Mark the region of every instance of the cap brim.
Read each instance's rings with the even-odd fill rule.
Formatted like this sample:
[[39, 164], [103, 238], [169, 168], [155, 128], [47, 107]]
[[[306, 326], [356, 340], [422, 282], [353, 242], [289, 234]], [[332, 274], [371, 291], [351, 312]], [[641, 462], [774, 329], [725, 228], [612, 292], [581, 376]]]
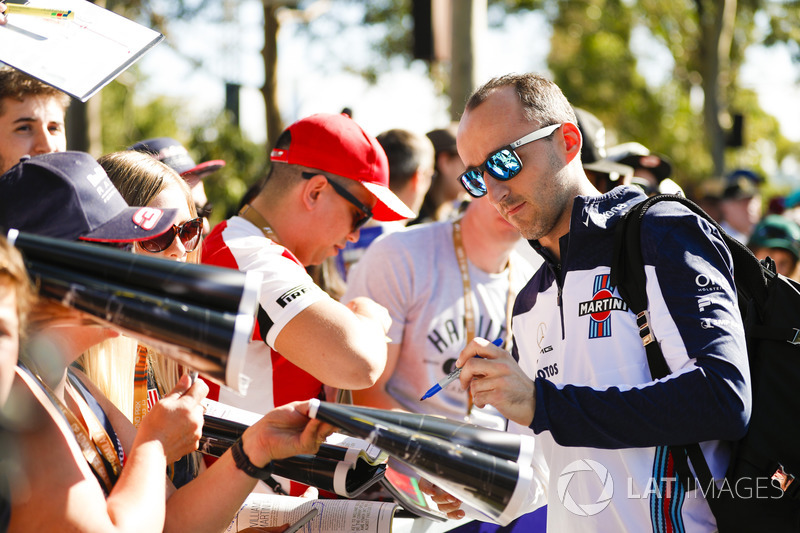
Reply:
[[178, 211], [177, 209], [162, 209], [135, 207], [129, 207], [104, 224], [100, 226], [91, 232], [81, 236], [80, 240], [96, 242], [132, 242], [154, 238], [171, 229], [173, 221]]
[[634, 171], [632, 167], [611, 161], [606, 159], [602, 159], [589, 163], [583, 165], [584, 169], [587, 170], [612, 176], [612, 181], [616, 181], [618, 179], [623, 177], [632, 176]]
[[409, 208], [388, 188], [374, 183], [364, 182], [359, 182], [375, 196], [378, 202], [373, 209], [373, 219], [380, 221], [394, 221], [415, 218], [416, 214]]
[[793, 255], [797, 260], [799, 256], [796, 247], [793, 247], [791, 242], [784, 239], [780, 239], [776, 238], [774, 239], [766, 239], [760, 243], [758, 243], [759, 247], [766, 248], [774, 248], [781, 249], [785, 250]]
[[213, 160], [204, 162], [180, 174], [184, 177], [189, 176], [195, 176], [201, 179], [217, 171], [226, 165], [225, 160]]

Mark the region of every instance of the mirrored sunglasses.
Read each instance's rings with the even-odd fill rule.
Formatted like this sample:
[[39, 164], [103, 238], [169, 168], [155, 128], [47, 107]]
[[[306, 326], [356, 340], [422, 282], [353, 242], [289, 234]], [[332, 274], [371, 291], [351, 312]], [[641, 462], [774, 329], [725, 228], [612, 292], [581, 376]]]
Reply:
[[180, 225], [173, 225], [171, 229], [155, 238], [138, 242], [139, 246], [146, 251], [153, 253], [157, 253], [165, 250], [171, 246], [176, 236], [179, 238], [183, 246], [187, 252], [192, 252], [199, 244], [203, 228], [203, 223], [202, 216], [194, 219], [187, 221]]
[[460, 177], [461, 183], [470, 195], [477, 198], [484, 196], [488, 192], [484, 178], [484, 173], [487, 173], [494, 178], [501, 181], [507, 181], [519, 174], [523, 165], [521, 160], [515, 151], [516, 148], [547, 137], [553, 134], [562, 124], [553, 124], [537, 130], [490, 154], [480, 166], [467, 169]]

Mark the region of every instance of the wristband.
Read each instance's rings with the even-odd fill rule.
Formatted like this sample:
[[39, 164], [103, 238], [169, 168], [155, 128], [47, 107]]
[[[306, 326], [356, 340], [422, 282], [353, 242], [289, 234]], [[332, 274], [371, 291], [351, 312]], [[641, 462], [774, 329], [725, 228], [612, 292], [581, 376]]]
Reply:
[[271, 461], [264, 467], [258, 467], [253, 464], [243, 449], [243, 445], [241, 437], [231, 447], [232, 454], [236, 467], [252, 478], [263, 480], [268, 479], [271, 475], [273, 471], [273, 466]]

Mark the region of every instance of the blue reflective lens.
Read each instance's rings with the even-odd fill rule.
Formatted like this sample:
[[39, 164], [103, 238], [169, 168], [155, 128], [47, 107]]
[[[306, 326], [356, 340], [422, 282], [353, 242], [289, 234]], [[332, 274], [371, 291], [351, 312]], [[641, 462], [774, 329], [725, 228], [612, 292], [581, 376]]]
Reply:
[[485, 181], [484, 183], [482, 172], [477, 169], [473, 169], [464, 173], [461, 177], [462, 184], [472, 196], [477, 197], [484, 196], [487, 192]]
[[485, 163], [486, 170], [495, 178], [501, 180], [507, 180], [512, 178], [518, 174], [521, 169], [521, 163], [514, 153], [510, 150], [506, 149], [502, 149], [490, 156]]

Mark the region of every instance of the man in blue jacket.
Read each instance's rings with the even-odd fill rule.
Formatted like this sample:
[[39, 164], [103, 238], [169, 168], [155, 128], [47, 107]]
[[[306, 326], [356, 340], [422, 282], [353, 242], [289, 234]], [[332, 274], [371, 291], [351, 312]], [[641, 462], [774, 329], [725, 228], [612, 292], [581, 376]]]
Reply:
[[[672, 372], [661, 380], [652, 380], [635, 317], [609, 283], [615, 223], [630, 207], [646, 198], [640, 189], [622, 185], [602, 195], [589, 182], [580, 163], [582, 140], [572, 107], [555, 84], [533, 73], [493, 78], [469, 98], [458, 132], [458, 151], [468, 170], [460, 178], [470, 195], [487, 197], [497, 210], [526, 237], [545, 262], [517, 298], [513, 312], [514, 350], [511, 354], [477, 338], [459, 356], [462, 386], [470, 387], [476, 407], [491, 404], [509, 419], [532, 429], [550, 470], [547, 494], [550, 502], [532, 500], [532, 506], [548, 503], [548, 531], [714, 531], [716, 523], [705, 498], [708, 486], [687, 491], [679, 481], [667, 446], [699, 442], [715, 478], [722, 478], [730, 455], [726, 442], [742, 437], [749, 419], [751, 396], [744, 335], [731, 269], [731, 255], [717, 232], [687, 209], [672, 202], [662, 202], [648, 212], [641, 225], [651, 327]], [[441, 493], [436, 498], [453, 517], [461, 516], [457, 501]]]

